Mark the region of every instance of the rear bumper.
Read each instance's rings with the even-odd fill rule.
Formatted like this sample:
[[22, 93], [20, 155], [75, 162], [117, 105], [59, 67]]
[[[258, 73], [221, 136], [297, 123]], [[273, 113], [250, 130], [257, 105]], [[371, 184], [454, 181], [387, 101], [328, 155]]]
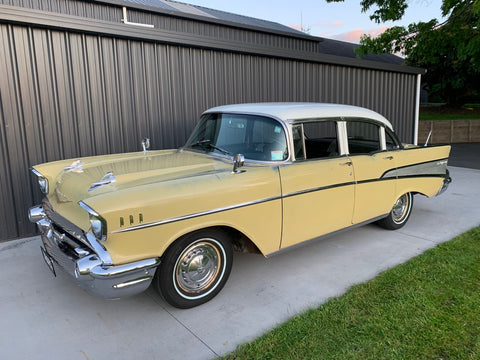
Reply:
[[449, 185], [452, 181], [452, 179], [450, 176], [448, 169], [447, 168], [446, 172], [442, 185], [437, 194], [436, 194], [437, 196], [441, 194], [446, 191]]
[[60, 268], [71, 277], [76, 284], [94, 295], [106, 299], [114, 299], [134, 295], [146, 290], [152, 282], [156, 269], [160, 263], [159, 257], [116, 266], [112, 264], [108, 253], [98, 241], [89, 233], [78, 234], [78, 231], [73, 235], [69, 233], [59, 224], [54, 222], [47, 214], [41, 205], [30, 209], [29, 214], [31, 221], [36, 223], [40, 231], [44, 250], [49, 258], [53, 261], [55, 268]]

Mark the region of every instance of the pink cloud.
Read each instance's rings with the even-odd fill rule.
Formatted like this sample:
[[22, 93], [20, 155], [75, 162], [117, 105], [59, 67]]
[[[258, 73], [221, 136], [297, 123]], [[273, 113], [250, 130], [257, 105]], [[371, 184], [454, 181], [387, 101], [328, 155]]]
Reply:
[[323, 21], [319, 21], [312, 26], [317, 27], [321, 27], [336, 28], [344, 26], [344, 22], [342, 21], [327, 22]]
[[361, 36], [365, 34], [369, 35], [373, 37], [376, 37], [383, 33], [388, 27], [383, 26], [383, 27], [369, 29], [367, 30], [359, 28], [346, 32], [335, 35], [327, 36], [329, 38], [343, 41], [355, 43], [359, 43], [360, 41]]

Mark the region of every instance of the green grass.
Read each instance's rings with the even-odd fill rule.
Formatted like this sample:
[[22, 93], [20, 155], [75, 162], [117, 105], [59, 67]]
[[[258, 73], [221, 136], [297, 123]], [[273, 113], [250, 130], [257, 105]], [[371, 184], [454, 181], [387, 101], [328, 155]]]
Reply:
[[381, 274], [369, 282], [352, 287], [345, 295], [330, 300], [322, 306], [295, 317], [254, 341], [241, 346], [233, 353], [227, 355], [225, 359], [436, 359], [480, 359], [480, 226]]

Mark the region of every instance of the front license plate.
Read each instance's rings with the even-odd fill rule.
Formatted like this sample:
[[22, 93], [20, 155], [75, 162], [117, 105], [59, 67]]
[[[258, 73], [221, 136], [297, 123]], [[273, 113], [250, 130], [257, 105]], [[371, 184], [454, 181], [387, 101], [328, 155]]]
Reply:
[[55, 277], [56, 277], [56, 273], [55, 271], [53, 259], [51, 257], [46, 251], [43, 247], [40, 247], [44, 261]]

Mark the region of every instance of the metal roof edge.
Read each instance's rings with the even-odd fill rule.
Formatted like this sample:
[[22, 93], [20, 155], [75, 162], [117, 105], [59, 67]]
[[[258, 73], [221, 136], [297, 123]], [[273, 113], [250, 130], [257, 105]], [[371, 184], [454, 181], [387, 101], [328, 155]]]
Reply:
[[95, 0], [96, 3], [102, 3], [112, 5], [124, 6], [128, 8], [136, 9], [170, 16], [180, 18], [196, 20], [201, 22], [222, 25], [235, 28], [251, 30], [270, 34], [283, 36], [306, 40], [317, 42], [321, 41], [321, 38], [307, 34], [284, 31], [270, 29], [263, 27], [238, 23], [211, 17], [187, 13], [179, 11], [171, 11], [164, 9], [146, 5], [131, 2], [123, 0]]
[[201, 48], [262, 56], [267, 56], [309, 62], [314, 62], [335, 65], [411, 74], [425, 74], [425, 69], [379, 62], [326, 54], [288, 50], [281, 48], [246, 43], [238, 41], [215, 39], [210, 37], [185, 33], [147, 28], [87, 18], [8, 5], [0, 5], [0, 22], [7, 22], [26, 25], [94, 34], [99, 34], [112, 37], [131, 38], [146, 41]]

